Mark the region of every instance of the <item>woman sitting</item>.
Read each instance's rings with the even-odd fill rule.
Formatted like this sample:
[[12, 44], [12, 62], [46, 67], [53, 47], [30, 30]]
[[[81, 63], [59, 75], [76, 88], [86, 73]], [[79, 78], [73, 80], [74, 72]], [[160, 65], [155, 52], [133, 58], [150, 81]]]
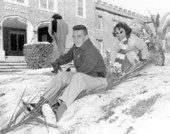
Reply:
[[114, 68], [114, 71], [123, 72], [125, 72], [127, 68], [127, 60], [130, 63], [131, 67], [135, 67], [140, 61], [146, 61], [149, 55], [148, 49], [146, 44], [143, 40], [139, 38], [135, 35], [132, 33], [132, 29], [125, 23], [124, 22], [120, 22], [114, 27], [113, 36], [117, 37], [117, 38], [119, 41], [120, 48], [116, 56], [115, 61], [113, 64]]

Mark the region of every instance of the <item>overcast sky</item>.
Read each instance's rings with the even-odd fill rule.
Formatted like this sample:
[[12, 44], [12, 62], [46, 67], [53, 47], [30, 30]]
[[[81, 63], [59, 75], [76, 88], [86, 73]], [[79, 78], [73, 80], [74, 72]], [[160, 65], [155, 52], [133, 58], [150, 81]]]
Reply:
[[138, 13], [144, 15], [149, 15], [149, 11], [152, 13], [150, 14], [155, 14], [159, 13], [161, 16], [168, 12], [170, 12], [170, 0], [102, 0], [105, 1], [114, 5], [120, 6], [121, 7]]

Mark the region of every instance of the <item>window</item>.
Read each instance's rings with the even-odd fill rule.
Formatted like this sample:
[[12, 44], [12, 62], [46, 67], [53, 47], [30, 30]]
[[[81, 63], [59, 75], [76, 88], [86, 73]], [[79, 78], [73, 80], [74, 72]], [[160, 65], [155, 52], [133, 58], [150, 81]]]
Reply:
[[39, 0], [40, 5], [40, 9], [45, 10], [56, 12], [57, 12], [57, 0]]
[[18, 3], [24, 3], [24, 0], [17, 0]]
[[83, 17], [85, 18], [86, 16], [86, 0], [76, 0], [77, 9], [76, 13], [77, 12], [76, 14], [78, 15], [76, 16]]
[[83, 16], [83, 0], [78, 0], [78, 14], [79, 16]]
[[97, 41], [97, 47], [101, 54], [102, 56], [103, 54], [103, 48], [104, 50], [103, 45], [103, 41], [104, 40], [100, 39], [95, 40]]
[[3, 0], [6, 2], [17, 4], [22, 5], [28, 6], [28, 0]]
[[54, 10], [54, 0], [48, 0], [48, 9], [50, 10]]
[[47, 7], [47, 0], [41, 0], [40, 5], [41, 8], [46, 9]]
[[97, 29], [102, 30], [103, 24], [103, 17], [98, 15], [97, 14], [96, 21], [97, 25], [96, 23]]

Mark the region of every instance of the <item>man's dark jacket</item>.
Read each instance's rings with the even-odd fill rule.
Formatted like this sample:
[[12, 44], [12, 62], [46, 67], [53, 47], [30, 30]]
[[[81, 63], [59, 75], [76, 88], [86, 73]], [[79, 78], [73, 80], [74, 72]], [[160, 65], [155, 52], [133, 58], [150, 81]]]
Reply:
[[89, 75], [95, 77], [105, 77], [106, 69], [103, 59], [100, 53], [97, 48], [93, 45], [90, 39], [87, 39], [81, 47], [76, 47], [76, 45], [73, 45], [67, 53], [62, 56], [60, 56], [60, 58], [56, 60], [56, 63], [60, 65], [66, 64], [72, 61], [73, 60], [75, 67], [77, 72], [81, 72]]

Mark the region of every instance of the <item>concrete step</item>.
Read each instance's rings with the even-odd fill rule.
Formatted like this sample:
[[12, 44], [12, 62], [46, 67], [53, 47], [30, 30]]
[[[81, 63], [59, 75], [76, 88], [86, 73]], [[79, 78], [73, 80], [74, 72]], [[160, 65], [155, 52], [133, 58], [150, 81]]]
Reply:
[[5, 61], [4, 62], [0, 62], [0, 71], [1, 73], [6, 72], [12, 72], [10, 73], [14, 72], [18, 72], [23, 71], [29, 69], [29, 68], [26, 63], [25, 61], [25, 57], [23, 56], [7, 56]]
[[0, 69], [0, 73], [6, 73], [19, 72], [27, 70], [28, 69]]
[[6, 56], [5, 62], [8, 63], [17, 63], [15, 62], [20, 63], [25, 63], [25, 57], [23, 56]]
[[25, 66], [0, 66], [0, 69], [27, 69], [29, 67]]
[[0, 66], [27, 66], [27, 64], [22, 62], [22, 63], [13, 62], [15, 63], [7, 62], [0, 62]]

